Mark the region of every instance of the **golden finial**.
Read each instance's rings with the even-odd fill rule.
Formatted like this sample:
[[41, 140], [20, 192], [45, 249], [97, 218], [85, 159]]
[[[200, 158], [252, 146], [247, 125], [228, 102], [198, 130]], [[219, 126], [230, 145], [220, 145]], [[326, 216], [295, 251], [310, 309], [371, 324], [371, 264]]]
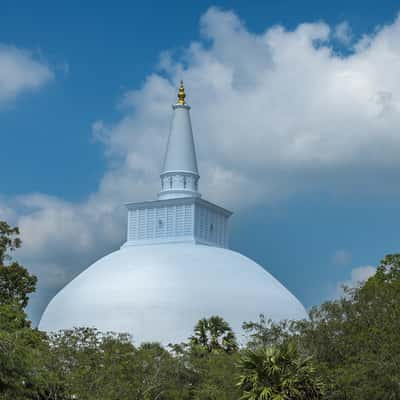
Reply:
[[178, 100], [177, 104], [184, 105], [185, 103], [185, 96], [186, 98], [184, 87], [183, 85], [183, 81], [181, 80], [179, 89], [178, 94]]

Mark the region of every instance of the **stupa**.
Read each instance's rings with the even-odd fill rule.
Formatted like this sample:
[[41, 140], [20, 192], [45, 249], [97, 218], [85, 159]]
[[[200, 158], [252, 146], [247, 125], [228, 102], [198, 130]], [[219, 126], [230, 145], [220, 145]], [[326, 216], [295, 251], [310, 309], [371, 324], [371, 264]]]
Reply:
[[216, 315], [223, 317], [239, 335], [243, 321], [256, 321], [261, 313], [275, 321], [307, 318], [307, 313], [297, 298], [266, 270], [250, 259], [228, 248], [230, 211], [203, 199], [199, 191], [199, 175], [189, 110], [190, 106], [186, 103], [184, 87], [181, 83], [176, 104], [172, 105], [173, 115], [161, 177], [161, 190], [156, 201], [127, 204], [128, 214], [127, 239], [120, 249], [98, 260], [69, 283], [51, 300], [42, 316], [39, 326], [40, 330], [53, 331], [81, 326], [95, 327], [102, 331], [129, 332], [136, 343], [157, 341], [164, 344], [184, 342], [192, 334], [194, 326], [199, 319]]

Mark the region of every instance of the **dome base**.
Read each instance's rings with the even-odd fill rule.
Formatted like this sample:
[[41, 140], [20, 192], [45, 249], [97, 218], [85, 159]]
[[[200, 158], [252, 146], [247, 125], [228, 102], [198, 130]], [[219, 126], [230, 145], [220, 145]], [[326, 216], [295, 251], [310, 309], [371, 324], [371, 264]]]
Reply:
[[40, 330], [55, 331], [80, 326], [95, 327], [103, 331], [125, 332], [131, 334], [135, 343], [155, 341], [163, 344], [185, 342], [193, 332], [193, 328], [199, 319], [213, 315], [218, 315], [224, 318], [240, 338], [241, 326], [244, 321], [256, 321], [261, 313], [275, 321], [286, 319], [300, 319], [307, 318], [307, 313], [299, 301], [281, 284], [270, 274], [257, 264], [248, 258], [230, 250], [215, 247], [185, 243], [186, 244], [164, 244], [148, 246], [127, 246], [99, 260], [79, 275], [58, 293], [47, 306], [39, 325]]

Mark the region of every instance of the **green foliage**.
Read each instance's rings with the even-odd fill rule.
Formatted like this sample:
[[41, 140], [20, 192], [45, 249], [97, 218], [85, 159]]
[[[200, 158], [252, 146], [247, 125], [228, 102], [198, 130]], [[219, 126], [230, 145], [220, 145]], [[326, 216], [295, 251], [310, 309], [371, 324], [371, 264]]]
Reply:
[[359, 288], [347, 290], [346, 296], [340, 300], [326, 303], [311, 312], [311, 322], [298, 328], [304, 344], [319, 362], [327, 378], [332, 381], [333, 387], [331, 398], [372, 399], [395, 399], [400, 398], [400, 342], [399, 338], [400, 326], [400, 255], [389, 255], [380, 264], [375, 275]]
[[321, 399], [324, 387], [323, 383], [318, 376], [310, 358], [301, 358], [298, 354], [295, 346], [292, 341], [281, 345], [277, 345], [245, 351], [240, 360], [239, 367], [241, 373], [238, 385], [243, 392], [242, 400], [306, 400]]
[[43, 360], [44, 368], [46, 372], [46, 378], [42, 383], [42, 393], [51, 398], [76, 397], [80, 399], [128, 399], [137, 376], [133, 362], [133, 356], [136, 351], [128, 335], [103, 334], [94, 329], [86, 328], [75, 328], [77, 329], [62, 331], [49, 336], [49, 350]]
[[256, 349], [261, 347], [265, 347], [270, 345], [281, 344], [291, 336], [292, 332], [292, 323], [289, 321], [282, 321], [279, 323], [274, 323], [271, 319], [267, 320], [263, 314], [260, 314], [259, 321], [244, 322], [242, 326], [243, 329], [247, 335], [247, 347], [251, 349]]
[[205, 400], [234, 400], [240, 397], [238, 388], [236, 386], [236, 366], [239, 355], [239, 351], [228, 352], [219, 350], [210, 352], [200, 346], [190, 344], [172, 345], [172, 353], [179, 363], [185, 370], [184, 383], [187, 387], [185, 393], [188, 399]]
[[400, 254], [387, 255], [381, 262], [375, 274], [359, 287], [346, 289], [344, 298], [327, 302], [311, 309], [309, 321], [288, 321], [278, 324], [266, 323], [264, 319], [257, 323], [250, 323], [244, 326], [250, 335], [249, 345], [257, 347], [266, 344], [279, 344], [294, 340], [302, 356], [312, 356], [316, 367], [323, 380], [327, 384], [326, 399], [350, 399], [354, 400], [375, 399], [400, 399]]
[[11, 228], [5, 221], [0, 221], [0, 304], [5, 304], [16, 303], [22, 307], [26, 307], [29, 298], [29, 294], [33, 293], [35, 290], [37, 278], [29, 273], [27, 270], [16, 262], [6, 263], [12, 259], [9, 253], [20, 247], [21, 242], [18, 236], [19, 232], [18, 228]]
[[231, 400], [239, 398], [239, 391], [235, 384], [236, 382], [236, 365], [238, 358], [238, 353], [213, 352], [215, 353], [209, 353], [203, 357], [199, 358], [195, 356], [193, 358], [193, 365], [197, 374], [197, 381], [193, 392], [195, 400]]
[[45, 335], [37, 330], [31, 328], [25, 314], [21, 308], [14, 304], [0, 304], [0, 399], [9, 400], [30, 399], [36, 392], [36, 388], [40, 379], [40, 370], [41, 358], [43, 351], [46, 347]]
[[15, 302], [24, 308], [28, 304], [29, 294], [33, 293], [35, 290], [37, 278], [29, 273], [26, 269], [15, 262], [14, 262], [7, 266], [0, 265], [0, 303], [11, 303]]
[[370, 284], [374, 282], [384, 284], [389, 284], [400, 285], [400, 254], [390, 254], [385, 257], [381, 262], [377, 269], [376, 274], [370, 278], [368, 283]]
[[0, 398], [6, 400], [16, 400], [29, 398], [34, 394], [40, 372], [39, 367], [42, 349], [46, 346], [45, 341], [45, 335], [32, 328], [23, 309], [28, 303], [28, 295], [35, 290], [36, 278], [16, 262], [12, 262], [10, 253], [20, 246], [19, 232], [17, 228], [11, 228], [6, 222], [0, 221]]
[[0, 221], [0, 264], [4, 264], [6, 260], [10, 259], [9, 252], [14, 250], [20, 247], [21, 243], [19, 236], [19, 229], [16, 227], [12, 228], [4, 221]]
[[229, 324], [222, 318], [218, 316], [212, 316], [208, 319], [204, 318], [199, 320], [194, 329], [194, 334], [190, 339], [191, 345], [199, 348], [208, 352], [223, 351], [228, 353], [233, 352], [238, 348], [235, 336]]

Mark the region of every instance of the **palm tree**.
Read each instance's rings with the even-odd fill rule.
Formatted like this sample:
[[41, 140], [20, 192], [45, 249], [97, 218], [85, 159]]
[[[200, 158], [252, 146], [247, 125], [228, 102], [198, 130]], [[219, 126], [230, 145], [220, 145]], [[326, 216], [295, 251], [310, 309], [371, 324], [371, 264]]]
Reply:
[[192, 345], [199, 346], [209, 352], [219, 351], [232, 352], [238, 348], [235, 336], [229, 324], [222, 318], [218, 316], [212, 316], [208, 319], [204, 318], [198, 321], [194, 329], [194, 335], [190, 338], [190, 342]]
[[312, 400], [321, 399], [324, 390], [324, 386], [317, 376], [315, 369], [310, 358], [300, 358], [294, 345], [290, 343], [277, 346], [273, 346], [250, 350], [245, 351], [241, 358], [238, 366], [241, 373], [238, 384], [243, 393], [242, 400]]

